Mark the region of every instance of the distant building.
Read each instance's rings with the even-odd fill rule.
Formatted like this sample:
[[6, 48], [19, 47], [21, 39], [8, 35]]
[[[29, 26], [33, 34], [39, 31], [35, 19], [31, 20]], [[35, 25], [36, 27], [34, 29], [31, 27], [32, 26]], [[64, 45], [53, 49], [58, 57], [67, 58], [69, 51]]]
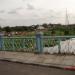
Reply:
[[36, 30], [37, 31], [39, 32], [40, 31], [44, 32], [45, 30], [46, 32], [47, 28], [45, 28], [41, 25], [39, 25]]
[[43, 26], [39, 25], [37, 29], [38, 30], [44, 30], [45, 28]]

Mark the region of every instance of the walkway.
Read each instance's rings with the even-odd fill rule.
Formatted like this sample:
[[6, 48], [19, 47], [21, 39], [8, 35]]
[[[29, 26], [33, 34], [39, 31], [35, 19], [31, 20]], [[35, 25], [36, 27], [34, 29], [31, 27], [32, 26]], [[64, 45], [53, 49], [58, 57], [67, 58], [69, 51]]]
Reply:
[[24, 63], [35, 64], [43, 65], [50, 66], [56, 66], [60, 67], [69, 66], [75, 66], [75, 56], [73, 55], [57, 55], [43, 54], [37, 54], [31, 53], [17, 52], [8, 52], [0, 51], [0, 59], [8, 60], [12, 61], [16, 61]]

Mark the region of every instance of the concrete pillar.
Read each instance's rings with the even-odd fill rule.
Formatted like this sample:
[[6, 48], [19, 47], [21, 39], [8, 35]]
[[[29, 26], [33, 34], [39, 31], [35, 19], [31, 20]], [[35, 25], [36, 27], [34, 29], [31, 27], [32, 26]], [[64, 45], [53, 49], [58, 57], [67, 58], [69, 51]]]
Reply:
[[4, 49], [3, 48], [3, 35], [4, 34], [0, 33], [0, 50]]
[[36, 48], [37, 52], [42, 53], [43, 51], [43, 40], [42, 36], [43, 38], [43, 33], [41, 32], [37, 32], [36, 35]]
[[61, 39], [58, 39], [58, 52], [60, 55], [61, 51], [61, 43], [60, 45]]

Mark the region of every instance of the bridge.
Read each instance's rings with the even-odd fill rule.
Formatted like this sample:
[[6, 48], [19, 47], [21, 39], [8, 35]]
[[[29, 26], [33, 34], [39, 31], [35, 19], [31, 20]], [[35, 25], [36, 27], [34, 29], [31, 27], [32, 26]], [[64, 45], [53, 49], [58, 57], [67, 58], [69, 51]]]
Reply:
[[75, 66], [75, 58], [74, 60], [75, 56], [75, 36], [49, 36], [35, 35], [37, 36], [27, 37], [7, 37], [1, 36], [0, 39], [0, 60], [7, 60], [15, 62], [27, 63], [28, 65], [28, 63], [31, 64], [35, 64], [47, 66], [52, 66], [64, 68], [67, 67]]

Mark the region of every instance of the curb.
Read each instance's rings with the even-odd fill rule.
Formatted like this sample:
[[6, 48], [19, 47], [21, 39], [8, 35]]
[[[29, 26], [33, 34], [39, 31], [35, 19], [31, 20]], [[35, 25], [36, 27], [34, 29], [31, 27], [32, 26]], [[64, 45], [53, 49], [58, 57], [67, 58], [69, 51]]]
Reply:
[[4, 61], [9, 62], [17, 63], [29, 65], [38, 66], [44, 67], [53, 68], [65, 70], [68, 70], [75, 71], [75, 66], [67, 65], [54, 64], [50, 63], [50, 64], [36, 63], [25, 62], [20, 60], [16, 60], [9, 58], [0, 58], [0, 61]]
[[18, 60], [14, 60], [10, 58], [0, 58], [0, 61], [3, 61], [16, 63], [24, 64], [36, 66], [46, 67], [51, 68], [64, 69], [64, 67], [58, 64], [48, 64], [36, 63], [25, 62]]

